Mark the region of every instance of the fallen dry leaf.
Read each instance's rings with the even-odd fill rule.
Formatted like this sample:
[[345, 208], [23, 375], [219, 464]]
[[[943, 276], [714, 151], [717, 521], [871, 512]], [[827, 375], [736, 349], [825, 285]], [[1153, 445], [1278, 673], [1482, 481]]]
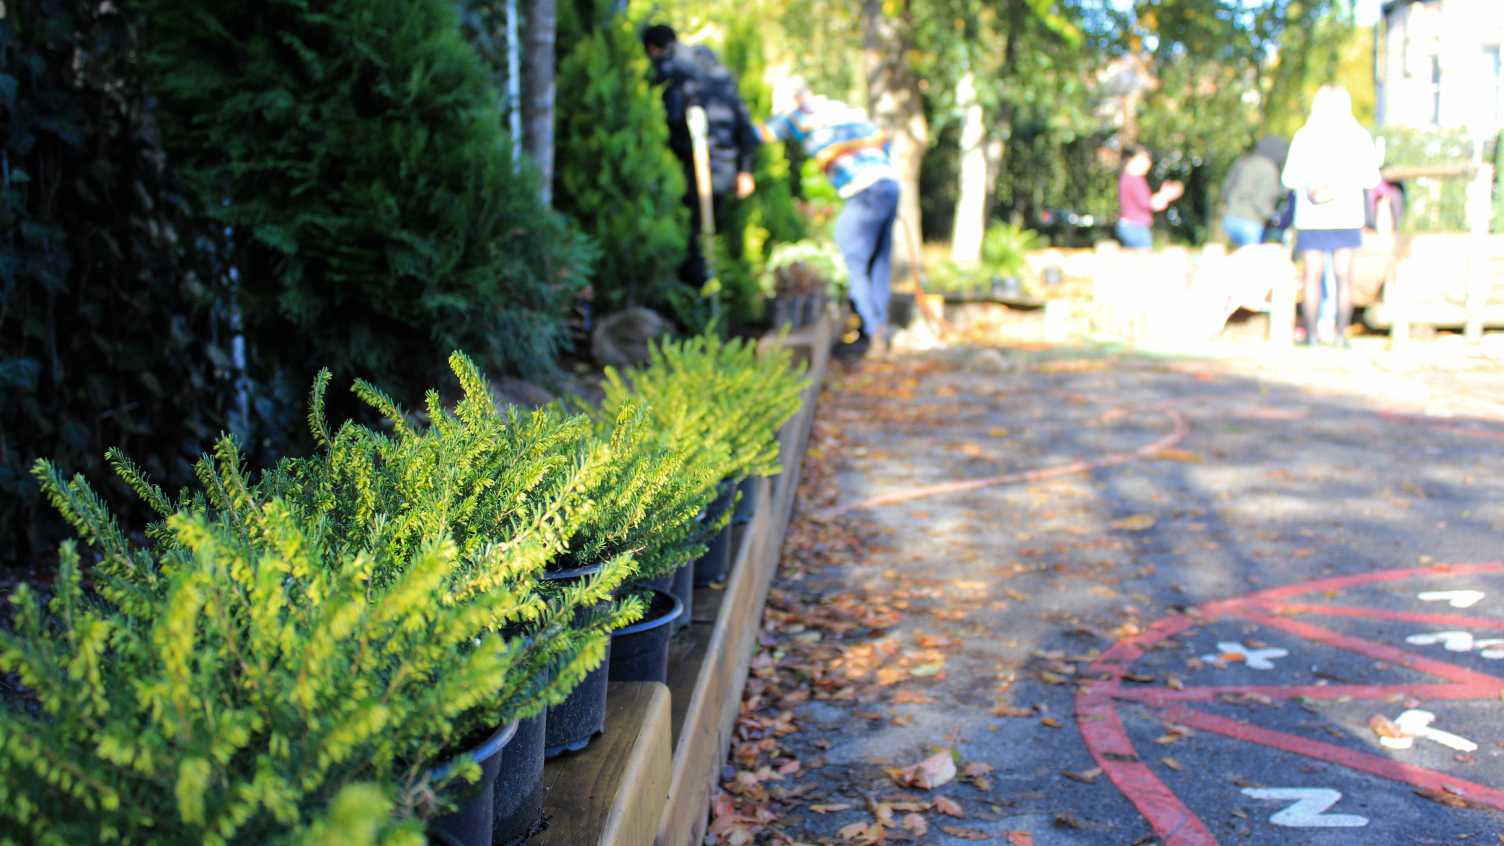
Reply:
[[885, 768], [885, 772], [901, 787], [914, 787], [922, 789], [933, 789], [948, 783], [956, 777], [957, 773], [951, 750], [947, 748], [913, 765], [903, 768]]
[[851, 823], [837, 831], [837, 836], [843, 840], [860, 844], [874, 844], [881, 843], [885, 838], [885, 834], [881, 825], [876, 822], [864, 823]]
[[1069, 812], [1059, 812], [1054, 819], [1054, 824], [1061, 827], [1066, 827], [1076, 829], [1084, 828], [1083, 824], [1079, 819]]
[[1200, 456], [1185, 450], [1173, 448], [1165, 448], [1159, 450], [1152, 454], [1153, 458], [1160, 460], [1177, 461], [1189, 463], [1202, 463], [1204, 459]]
[[849, 803], [818, 803], [810, 806], [810, 810], [821, 814], [837, 812], [852, 809], [853, 805]]
[[1165, 765], [1173, 770], [1178, 771], [1182, 769], [1181, 763], [1173, 757], [1169, 756], [1165, 756], [1160, 759]]
[[1009, 846], [1035, 846], [1034, 840], [1030, 833], [1021, 831], [1011, 830], [1005, 833]]
[[1078, 772], [1067, 770], [1062, 770], [1061, 774], [1070, 779], [1081, 783], [1092, 784], [1103, 774], [1102, 768], [1093, 768], [1089, 770]]
[[909, 832], [917, 837], [922, 837], [928, 833], [928, 823], [919, 813], [909, 813], [902, 819], [900, 824], [902, 829]]
[[939, 812], [948, 816], [956, 818], [965, 818], [966, 814], [962, 806], [958, 803], [945, 797], [937, 797], [934, 801], [934, 808]]
[[1063, 727], [1061, 722], [1057, 719], [1052, 717], [1045, 717], [1040, 720], [1041, 724], [1047, 727], [1059, 729]]
[[991, 838], [985, 831], [971, 828], [956, 826], [942, 825], [940, 827], [943, 832], [953, 837], [965, 840], [986, 840]]
[[994, 716], [1014, 718], [1027, 717], [1033, 716], [1035, 712], [1032, 708], [1023, 708], [1009, 705], [999, 704], [993, 708], [992, 713]]
[[1388, 718], [1380, 714], [1375, 714], [1370, 717], [1368, 724], [1371, 729], [1378, 737], [1396, 739], [1403, 738], [1408, 736], [1401, 728]]
[[1138, 514], [1119, 519], [1110, 523], [1111, 528], [1127, 531], [1145, 531], [1157, 524], [1157, 520], [1153, 515], [1143, 514]]

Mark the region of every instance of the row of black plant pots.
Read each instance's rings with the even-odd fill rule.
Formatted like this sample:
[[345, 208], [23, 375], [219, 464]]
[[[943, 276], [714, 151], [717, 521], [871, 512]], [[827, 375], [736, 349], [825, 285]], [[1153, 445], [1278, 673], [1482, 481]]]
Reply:
[[[546, 759], [582, 750], [604, 730], [608, 681], [667, 681], [670, 637], [689, 626], [694, 587], [723, 582], [730, 569], [733, 527], [749, 522], [755, 508], [753, 479], [746, 479], [739, 487], [726, 482], [702, 519], [714, 524], [735, 501], [736, 511], [727, 525], [710, 539], [705, 555], [671, 575], [632, 587], [651, 591], [648, 611], [640, 621], [613, 632], [604, 663], [586, 676], [565, 701], [534, 718], [507, 725], [477, 746], [434, 771], [435, 780], [466, 757], [481, 765], [482, 779], [467, 787], [463, 802], [451, 813], [429, 822], [430, 842], [444, 846], [518, 846], [540, 831], [546, 822], [543, 818], [543, 767]], [[588, 578], [598, 567], [551, 573], [547, 578], [557, 581]], [[605, 606], [585, 613], [603, 613]]]

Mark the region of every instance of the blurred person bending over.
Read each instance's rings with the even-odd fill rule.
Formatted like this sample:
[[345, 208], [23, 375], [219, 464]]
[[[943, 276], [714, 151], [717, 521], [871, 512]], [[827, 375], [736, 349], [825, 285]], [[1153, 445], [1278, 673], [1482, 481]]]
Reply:
[[1362, 246], [1362, 231], [1365, 221], [1365, 190], [1376, 187], [1381, 180], [1373, 137], [1353, 118], [1350, 95], [1339, 86], [1324, 86], [1316, 93], [1308, 120], [1295, 135], [1282, 175], [1282, 183], [1297, 194], [1293, 223], [1296, 230], [1295, 250], [1303, 262], [1303, 292], [1302, 313], [1307, 345], [1316, 344], [1323, 272], [1329, 259], [1333, 268], [1337, 344], [1347, 346], [1346, 332], [1351, 318], [1352, 281], [1355, 251]]
[[1260, 140], [1254, 150], [1235, 162], [1224, 184], [1223, 193], [1225, 212], [1222, 221], [1223, 228], [1234, 249], [1263, 242], [1266, 223], [1272, 218], [1283, 192], [1280, 175], [1290, 144], [1280, 137], [1270, 135]]
[[892, 234], [898, 211], [900, 188], [889, 154], [889, 141], [861, 109], [812, 93], [803, 79], [796, 77], [783, 80], [774, 88], [774, 115], [762, 128], [765, 139], [798, 142], [806, 154], [818, 164], [845, 203], [835, 223], [835, 241], [844, 258], [849, 274], [851, 298], [875, 353], [885, 353], [888, 346], [888, 308], [890, 293]]
[[687, 254], [678, 274], [684, 283], [699, 287], [709, 279], [710, 271], [701, 248], [698, 191], [693, 159], [693, 142], [686, 118], [691, 106], [701, 106], [706, 114], [713, 213], [717, 224], [726, 219], [732, 197], [743, 200], [756, 189], [752, 174], [760, 138], [738, 90], [737, 81], [707, 46], [681, 44], [672, 28], [658, 23], [643, 30], [641, 40], [655, 70], [654, 83], [663, 85], [662, 98], [670, 134], [670, 147], [683, 168], [687, 191], [683, 202], [692, 212]]

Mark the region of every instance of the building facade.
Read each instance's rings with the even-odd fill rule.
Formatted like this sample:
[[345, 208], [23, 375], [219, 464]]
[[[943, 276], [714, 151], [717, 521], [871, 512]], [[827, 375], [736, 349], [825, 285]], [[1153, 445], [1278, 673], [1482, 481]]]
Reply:
[[1379, 125], [1414, 128], [1464, 129], [1479, 139], [1504, 130], [1504, 0], [1387, 0], [1376, 36], [1375, 76]]

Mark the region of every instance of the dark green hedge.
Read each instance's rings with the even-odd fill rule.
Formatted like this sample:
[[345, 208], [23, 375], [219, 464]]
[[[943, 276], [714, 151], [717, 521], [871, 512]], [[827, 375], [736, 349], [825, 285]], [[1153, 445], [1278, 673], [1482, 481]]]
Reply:
[[41, 500], [27, 470], [38, 456], [49, 457], [65, 470], [101, 470], [103, 450], [115, 444], [140, 457], [150, 474], [174, 488], [191, 480], [191, 462], [227, 423], [232, 405], [227, 314], [221, 304], [213, 233], [198, 230], [165, 164], [140, 87], [133, 82], [125, 61], [138, 35], [114, 6], [87, 0], [22, 0], [8, 3], [0, 23], [0, 105], [3, 165], [0, 184], [0, 568], [34, 573], [48, 569], [65, 526]]
[[143, 61], [160, 100], [167, 151], [190, 179], [197, 203], [209, 219], [227, 229], [256, 370], [263, 380], [285, 379], [302, 386], [319, 366], [380, 381], [406, 393], [419, 391], [438, 377], [413, 363], [436, 361], [438, 351], [465, 347], [490, 371], [547, 372], [566, 338], [565, 316], [587, 276], [590, 250], [564, 220], [540, 204], [532, 172], [516, 169], [497, 105], [498, 93], [480, 57], [461, 35], [456, 9], [451, 0], [267, 0], [250, 4], [234, 0], [143, 0], [139, 8], [148, 25]]

